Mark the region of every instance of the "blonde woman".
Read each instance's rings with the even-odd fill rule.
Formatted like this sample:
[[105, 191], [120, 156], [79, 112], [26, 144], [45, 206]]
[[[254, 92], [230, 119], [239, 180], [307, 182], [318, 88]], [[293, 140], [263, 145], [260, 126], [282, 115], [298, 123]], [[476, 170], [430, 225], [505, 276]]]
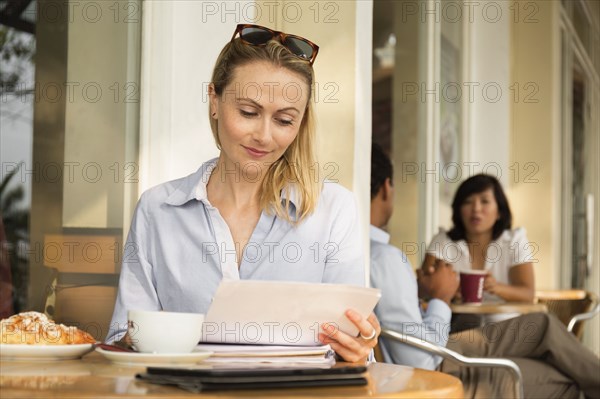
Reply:
[[[162, 184], [144, 193], [137, 206], [125, 250], [118, 295], [108, 340], [115, 340], [123, 335], [127, 308], [205, 313], [222, 278], [336, 283], [364, 285], [364, 268], [355, 201], [351, 192], [332, 182], [321, 182], [310, 172], [315, 170], [313, 107], [314, 63], [319, 47], [306, 39], [255, 25], [238, 25], [231, 40], [223, 49], [217, 59], [209, 89], [211, 129], [220, 152], [219, 157], [204, 163], [195, 174]], [[318, 338], [329, 345], [346, 361], [364, 361], [376, 343], [380, 328], [374, 314], [365, 319], [349, 309], [346, 315], [358, 328], [362, 335], [352, 337], [323, 325]]]

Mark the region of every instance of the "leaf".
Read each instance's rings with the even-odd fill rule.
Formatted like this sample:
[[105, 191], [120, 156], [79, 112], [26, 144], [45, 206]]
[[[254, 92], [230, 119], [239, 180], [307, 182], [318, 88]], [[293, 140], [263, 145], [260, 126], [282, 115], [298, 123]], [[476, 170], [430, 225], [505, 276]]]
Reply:
[[16, 210], [18, 203], [23, 200], [24, 196], [24, 190], [22, 186], [18, 186], [7, 192], [0, 200], [1, 207], [3, 214], [7, 214], [13, 210]]
[[16, 167], [7, 174], [0, 184], [0, 197], [1, 197], [8, 184], [10, 181], [16, 174], [19, 170], [23, 164], [25, 162], [20, 162]]

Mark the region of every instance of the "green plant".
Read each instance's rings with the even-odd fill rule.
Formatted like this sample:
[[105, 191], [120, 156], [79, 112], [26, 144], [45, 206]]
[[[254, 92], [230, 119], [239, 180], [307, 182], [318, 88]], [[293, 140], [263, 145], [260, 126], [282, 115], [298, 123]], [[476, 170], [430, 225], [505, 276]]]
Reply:
[[35, 36], [28, 34], [6, 26], [0, 25], [0, 63], [2, 66], [0, 69], [0, 92], [11, 92], [18, 83], [22, 81], [24, 70], [33, 65], [33, 56], [35, 53]]

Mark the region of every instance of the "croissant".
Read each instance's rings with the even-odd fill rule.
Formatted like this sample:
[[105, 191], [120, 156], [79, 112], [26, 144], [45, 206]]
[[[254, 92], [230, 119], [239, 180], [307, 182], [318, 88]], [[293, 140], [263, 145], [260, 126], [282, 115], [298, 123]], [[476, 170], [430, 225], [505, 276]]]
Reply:
[[23, 312], [0, 321], [1, 337], [0, 343], [5, 344], [49, 345], [84, 344], [97, 342], [92, 336], [76, 327], [69, 327], [62, 324], [57, 324], [52, 320], [48, 319], [47, 315], [37, 312]]

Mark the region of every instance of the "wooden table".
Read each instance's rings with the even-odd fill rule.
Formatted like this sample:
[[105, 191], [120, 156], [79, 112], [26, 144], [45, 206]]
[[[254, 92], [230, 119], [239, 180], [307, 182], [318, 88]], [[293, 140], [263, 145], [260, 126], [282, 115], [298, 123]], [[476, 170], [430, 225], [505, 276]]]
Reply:
[[544, 304], [536, 303], [500, 302], [486, 302], [482, 303], [451, 304], [452, 318], [450, 332], [458, 332], [474, 328], [482, 327], [489, 323], [494, 323], [524, 314], [538, 312], [548, 312], [547, 308]]
[[204, 394], [195, 394], [173, 387], [156, 385], [138, 381], [134, 377], [136, 373], [143, 372], [146, 368], [120, 366], [111, 363], [97, 353], [93, 352], [78, 360], [48, 362], [14, 361], [0, 361], [0, 395], [1, 399], [16, 398], [111, 398], [139, 397], [150, 398], [189, 398], [194, 396], [203, 398], [270, 397], [285, 398], [332, 397], [345, 398], [368, 397], [393, 398], [463, 398], [463, 388], [461, 382], [456, 378], [446, 374], [403, 366], [381, 363], [370, 364], [368, 375], [369, 385], [362, 387], [341, 387], [234, 391], [212, 392]]
[[487, 303], [451, 304], [451, 309], [453, 313], [482, 315], [515, 313], [522, 314], [537, 312], [548, 312], [546, 305], [538, 303], [499, 302], [497, 303], [491, 302]]

